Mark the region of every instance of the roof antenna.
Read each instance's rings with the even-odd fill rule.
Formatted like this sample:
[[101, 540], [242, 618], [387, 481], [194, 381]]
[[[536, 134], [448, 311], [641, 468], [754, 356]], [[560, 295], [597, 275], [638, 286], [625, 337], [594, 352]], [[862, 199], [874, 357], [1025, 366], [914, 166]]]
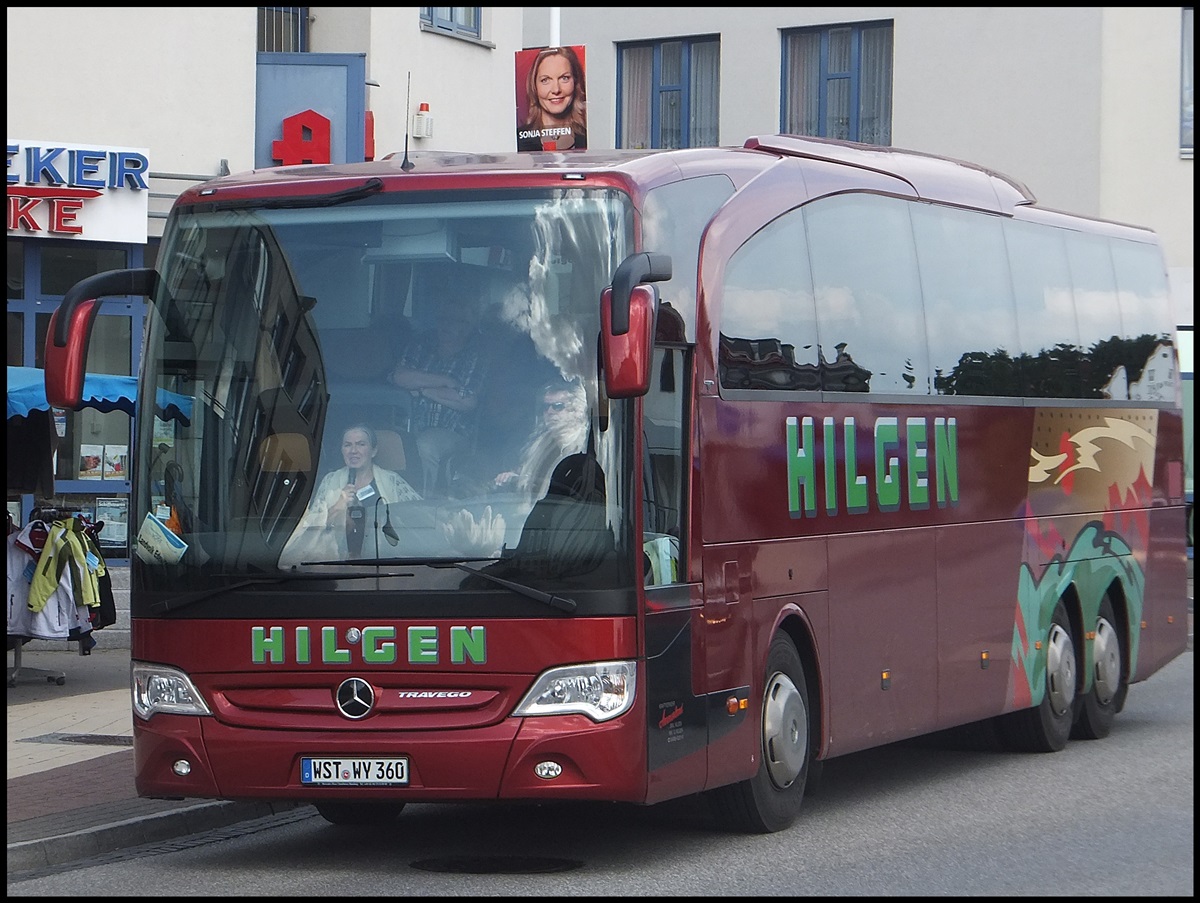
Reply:
[[406, 172], [410, 171], [416, 166], [409, 158], [410, 109], [411, 101], [411, 69], [408, 73], [408, 83], [406, 99], [405, 124], [405, 135], [404, 158], [400, 168]]

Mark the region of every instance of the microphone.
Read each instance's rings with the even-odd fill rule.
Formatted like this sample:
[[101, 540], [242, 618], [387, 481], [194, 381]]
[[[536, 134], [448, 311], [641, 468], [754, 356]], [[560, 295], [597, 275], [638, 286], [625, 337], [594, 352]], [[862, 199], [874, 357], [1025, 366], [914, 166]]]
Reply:
[[[357, 503], [357, 497], [353, 497], [351, 502], [347, 509], [346, 530], [347, 547], [352, 558], [360, 558], [364, 536], [363, 522], [365, 514], [363, 506]], [[349, 468], [351, 486], [357, 480], [357, 468]]]

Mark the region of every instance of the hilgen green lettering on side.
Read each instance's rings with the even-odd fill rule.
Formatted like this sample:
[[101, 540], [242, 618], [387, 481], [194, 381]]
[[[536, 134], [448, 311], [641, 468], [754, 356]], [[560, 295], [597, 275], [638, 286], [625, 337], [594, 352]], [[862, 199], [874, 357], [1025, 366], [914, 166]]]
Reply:
[[[838, 512], [838, 506], [836, 486], [837, 474], [837, 464], [836, 455], [824, 455], [824, 483], [825, 509], [827, 514], [835, 516]], [[835, 422], [834, 418], [826, 416], [823, 420], [823, 434], [824, 448], [836, 448]]]
[[929, 470], [927, 428], [925, 418], [911, 417], [906, 420], [907, 437], [908, 481], [908, 495], [910, 508], [923, 511], [929, 507], [929, 487], [928, 474]]
[[899, 444], [898, 420], [894, 417], [880, 417], [875, 422], [875, 476], [879, 506], [882, 511], [895, 511], [900, 509], [901, 487], [899, 457], [895, 452]]
[[[933, 473], [933, 494], [939, 508], [957, 506], [959, 499], [959, 480], [956, 418], [933, 418], [931, 446], [928, 418], [910, 416], [904, 420], [905, 430], [901, 437], [898, 416], [876, 417], [869, 453], [874, 460], [859, 459], [856, 418], [847, 416], [841, 423], [839, 449], [836, 418], [824, 417], [818, 443], [813, 417], [786, 417], [785, 422], [787, 480], [789, 514], [793, 518], [816, 517], [821, 506], [827, 515], [837, 515], [840, 494], [850, 515], [869, 512], [872, 498], [879, 512], [895, 512], [904, 507], [916, 511], [930, 508], [931, 469]], [[816, 482], [819, 468], [823, 480]]]
[[959, 496], [959, 485], [957, 455], [957, 429], [956, 418], [935, 418], [934, 425], [935, 448], [937, 449], [936, 463], [937, 499], [939, 507], [957, 505]]
[[788, 417], [785, 424], [786, 434], [789, 511], [792, 517], [804, 516], [811, 517], [816, 516], [816, 502], [814, 440], [813, 418], [805, 416], [800, 422], [794, 417]]
[[848, 512], [852, 514], [865, 513], [868, 509], [868, 497], [867, 476], [858, 472], [858, 464], [855, 417], [847, 417], [843, 425], [845, 451], [846, 485], [845, 489]]

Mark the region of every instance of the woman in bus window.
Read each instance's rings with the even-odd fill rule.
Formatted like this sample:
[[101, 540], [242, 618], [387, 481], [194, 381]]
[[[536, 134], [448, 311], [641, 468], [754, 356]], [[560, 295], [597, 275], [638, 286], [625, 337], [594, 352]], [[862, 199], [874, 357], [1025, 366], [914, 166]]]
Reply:
[[293, 564], [302, 558], [341, 557], [359, 557], [362, 550], [364, 527], [375, 519], [373, 509], [376, 504], [420, 500], [420, 496], [406, 480], [395, 472], [374, 465], [374, 460], [378, 450], [378, 441], [374, 429], [360, 422], [344, 430], [341, 447], [344, 466], [327, 474], [320, 482], [300, 523], [285, 547], [281, 559]]

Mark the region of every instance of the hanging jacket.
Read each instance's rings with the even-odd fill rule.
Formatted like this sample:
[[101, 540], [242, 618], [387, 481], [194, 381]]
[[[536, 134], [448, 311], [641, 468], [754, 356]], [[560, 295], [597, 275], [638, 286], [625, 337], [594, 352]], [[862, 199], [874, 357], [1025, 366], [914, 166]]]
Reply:
[[36, 561], [17, 540], [19, 533], [7, 538], [8, 636], [49, 640], [78, 638], [92, 630], [87, 609], [76, 604], [71, 568], [63, 568], [61, 580], [39, 611], [33, 612], [28, 605], [30, 583], [25, 569], [34, 570]]
[[[107, 572], [98, 544], [89, 532], [90, 525], [84, 517], [76, 516], [68, 520], [56, 521], [52, 523], [30, 587], [28, 606], [32, 612], [39, 612], [59, 586], [64, 570], [69, 568], [76, 603], [91, 608], [101, 605], [99, 577]], [[93, 560], [89, 564], [89, 553]]]

